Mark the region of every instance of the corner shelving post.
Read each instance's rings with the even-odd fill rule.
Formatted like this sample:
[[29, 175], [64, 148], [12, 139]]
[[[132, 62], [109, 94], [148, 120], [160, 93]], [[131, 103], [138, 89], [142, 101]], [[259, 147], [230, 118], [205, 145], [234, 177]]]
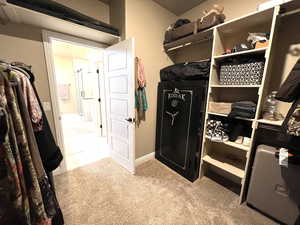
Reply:
[[261, 86], [259, 90], [259, 95], [256, 113], [255, 119], [252, 125], [252, 130], [250, 151], [247, 155], [247, 160], [245, 170], [245, 176], [243, 180], [242, 181], [242, 187], [240, 197], [240, 202], [241, 204], [244, 200], [246, 196], [246, 192], [247, 188], [246, 187], [250, 174], [249, 175], [250, 169], [250, 165], [249, 164], [251, 157], [253, 157], [255, 149], [253, 149], [253, 145], [255, 134], [257, 128], [258, 122], [261, 112], [266, 94], [267, 93], [264, 93], [265, 86], [267, 85], [267, 82], [271, 65], [272, 60], [271, 59], [272, 46], [276, 34], [276, 30], [278, 21], [278, 17], [280, 9], [280, 6], [276, 6], [274, 9], [271, 28], [270, 35], [269, 46], [265, 54], [265, 66], [262, 81]]

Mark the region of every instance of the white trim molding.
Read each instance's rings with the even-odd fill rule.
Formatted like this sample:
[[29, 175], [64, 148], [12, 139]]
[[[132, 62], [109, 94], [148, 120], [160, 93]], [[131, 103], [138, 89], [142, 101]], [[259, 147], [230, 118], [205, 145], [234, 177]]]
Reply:
[[135, 162], [135, 167], [137, 167], [150, 160], [155, 158], [155, 152], [152, 152], [136, 159]]

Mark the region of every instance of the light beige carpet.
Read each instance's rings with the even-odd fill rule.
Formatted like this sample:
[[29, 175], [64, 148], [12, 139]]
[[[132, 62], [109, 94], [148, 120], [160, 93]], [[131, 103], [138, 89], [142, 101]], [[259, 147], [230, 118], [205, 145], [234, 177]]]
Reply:
[[180, 176], [156, 160], [151, 160], [138, 167], [136, 176], [131, 175], [124, 169], [110, 159], [107, 158], [90, 165], [72, 171], [56, 177], [57, 192], [61, 207], [65, 217], [66, 225], [274, 225], [275, 223], [250, 208], [238, 205], [238, 196], [222, 186], [207, 178], [191, 183]]

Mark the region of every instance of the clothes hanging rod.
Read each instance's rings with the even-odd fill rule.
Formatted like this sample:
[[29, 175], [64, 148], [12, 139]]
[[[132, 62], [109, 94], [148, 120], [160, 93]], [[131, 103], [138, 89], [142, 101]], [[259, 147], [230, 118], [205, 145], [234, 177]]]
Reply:
[[284, 17], [297, 14], [300, 13], [300, 9], [296, 9], [285, 13], [280, 14], [281, 19], [283, 17]]

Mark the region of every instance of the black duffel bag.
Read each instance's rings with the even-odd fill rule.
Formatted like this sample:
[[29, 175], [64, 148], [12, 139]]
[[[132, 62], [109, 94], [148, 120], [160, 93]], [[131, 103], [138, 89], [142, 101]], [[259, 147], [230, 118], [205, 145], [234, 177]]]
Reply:
[[169, 66], [161, 70], [160, 71], [160, 75], [161, 81], [170, 81], [191, 80], [197, 80], [210, 77], [209, 76], [210, 70], [210, 61], [204, 61], [200, 62], [196, 62], [182, 63]]

